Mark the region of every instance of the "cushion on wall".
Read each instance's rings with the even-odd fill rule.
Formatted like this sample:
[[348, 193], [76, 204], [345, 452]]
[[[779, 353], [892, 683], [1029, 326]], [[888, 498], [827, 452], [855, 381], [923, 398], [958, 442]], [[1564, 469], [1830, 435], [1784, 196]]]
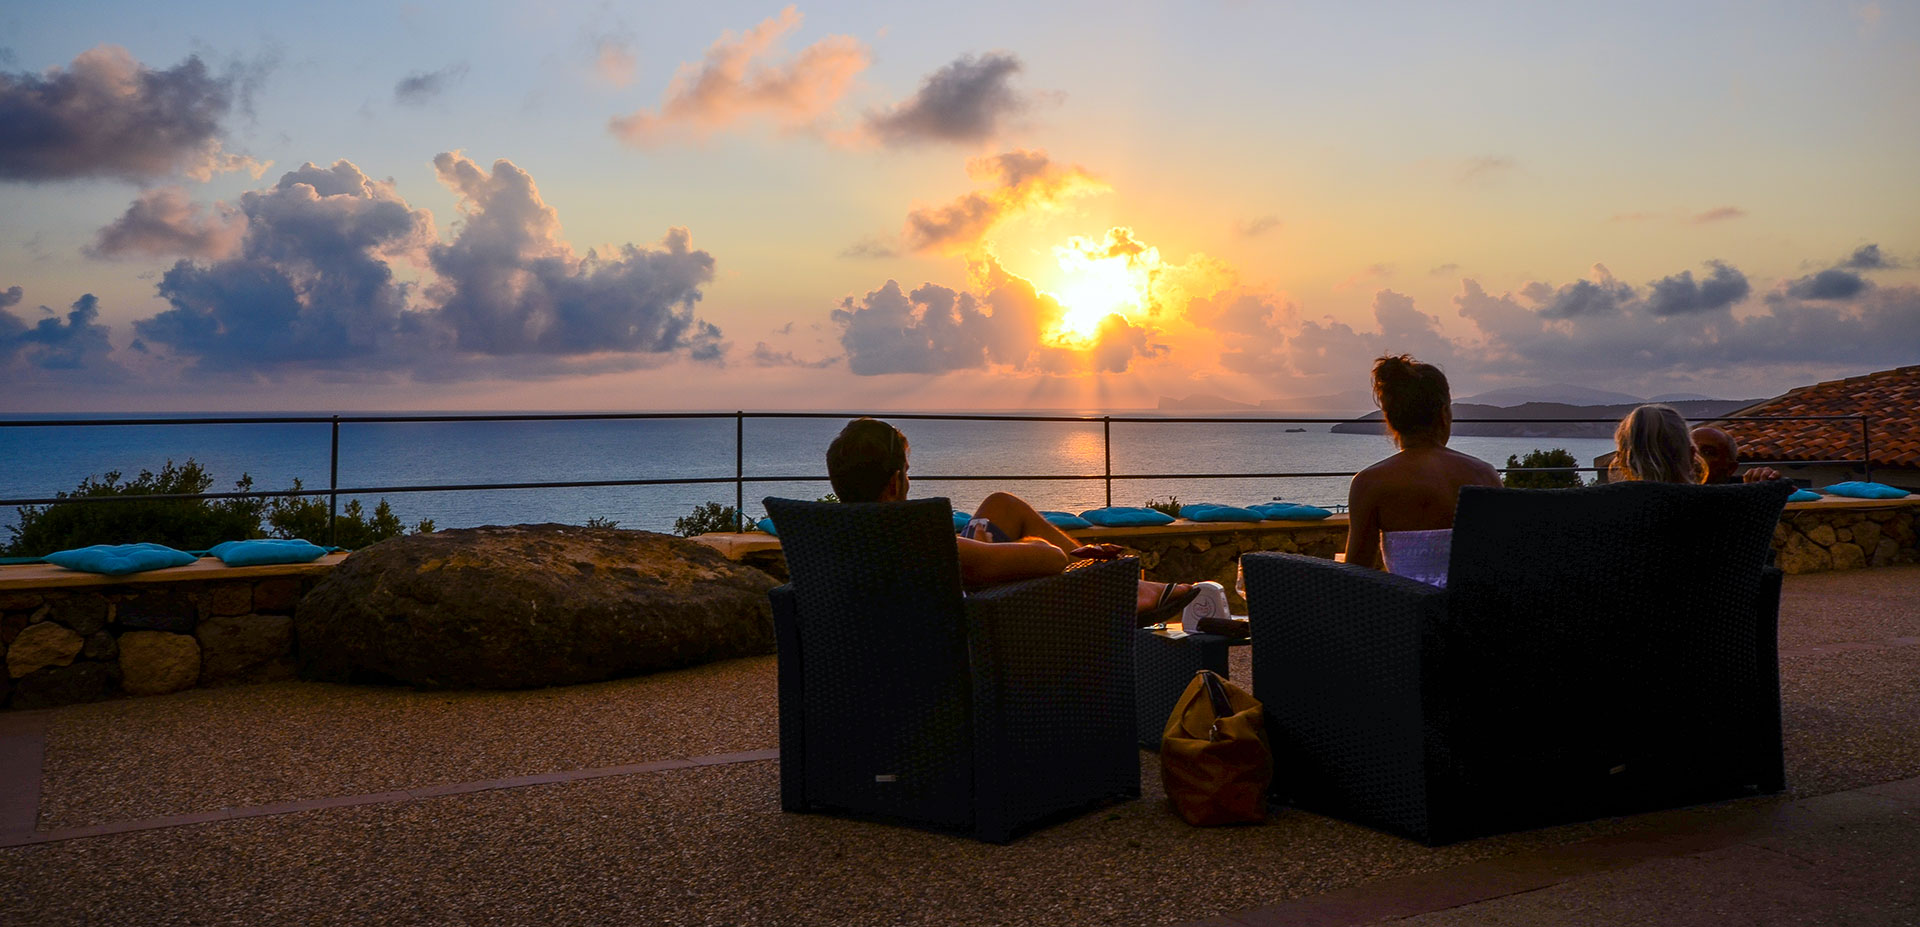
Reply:
[[44, 556], [44, 561], [72, 570], [109, 575], [121, 575], [150, 570], [187, 565], [198, 559], [193, 555], [164, 545], [149, 543], [118, 545], [98, 545], [55, 552]]
[[1822, 487], [1820, 491], [1829, 494], [1852, 498], [1873, 499], [1890, 499], [1903, 498], [1910, 494], [1905, 490], [1876, 482], [1850, 481]]
[[1182, 504], [1180, 511], [1180, 517], [1197, 522], [1256, 522], [1266, 518], [1263, 514], [1250, 508], [1210, 503]]
[[229, 566], [246, 566], [310, 562], [326, 554], [326, 549], [301, 539], [255, 539], [223, 542], [209, 549], [208, 553]]
[[1039, 513], [1052, 525], [1063, 530], [1076, 530], [1094, 527], [1092, 523], [1085, 519], [1068, 512], [1050, 511], [1043, 511]]
[[1296, 503], [1272, 502], [1248, 507], [1254, 511], [1261, 513], [1268, 520], [1317, 520], [1327, 518], [1332, 514], [1329, 510], [1315, 506]]
[[1080, 517], [1098, 527], [1123, 527], [1156, 526], [1170, 524], [1174, 517], [1150, 508], [1117, 506], [1080, 512]]

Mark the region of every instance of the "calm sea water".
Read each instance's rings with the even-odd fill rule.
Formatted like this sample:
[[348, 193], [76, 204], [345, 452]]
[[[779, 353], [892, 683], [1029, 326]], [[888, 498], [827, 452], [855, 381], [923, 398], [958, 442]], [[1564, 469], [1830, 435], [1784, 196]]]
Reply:
[[[734, 477], [735, 421], [727, 419], [342, 424], [339, 486], [370, 487], [496, 482]], [[1211, 479], [1114, 479], [1111, 503], [1130, 506], [1165, 497], [1243, 505], [1277, 498], [1331, 507], [1345, 502], [1348, 477], [1248, 478], [1232, 474], [1355, 471], [1394, 451], [1385, 436], [1331, 434], [1329, 424], [1116, 422], [1111, 425], [1111, 467], [1114, 474], [1226, 474]], [[73, 489], [81, 479], [119, 469], [126, 476], [193, 458], [216, 478], [215, 490], [227, 490], [244, 472], [259, 490], [288, 488], [297, 476], [310, 488], [327, 485], [330, 425], [300, 424], [0, 428], [0, 498], [38, 498]], [[915, 497], [946, 496], [965, 510], [996, 489], [1016, 492], [1043, 508], [1078, 512], [1108, 503], [1102, 480], [1018, 480], [1018, 475], [1100, 475], [1106, 470], [1102, 423], [898, 420], [911, 442]], [[441, 528], [535, 522], [583, 523], [590, 518], [613, 519], [623, 527], [663, 531], [703, 502], [734, 503], [734, 485], [714, 485], [387, 493], [362, 498], [367, 507], [384, 497], [407, 524], [429, 517]], [[812, 499], [826, 493], [824, 450], [845, 419], [748, 419], [741, 448], [746, 475], [794, 479], [746, 485], [746, 511], [757, 518], [768, 495]], [[1451, 446], [1502, 467], [1508, 456], [1544, 447], [1565, 447], [1585, 465], [1613, 445], [1602, 439], [1456, 437]], [[992, 482], [944, 481], [937, 476], [996, 475]], [[0, 527], [18, 523], [11, 507], [0, 510]]]

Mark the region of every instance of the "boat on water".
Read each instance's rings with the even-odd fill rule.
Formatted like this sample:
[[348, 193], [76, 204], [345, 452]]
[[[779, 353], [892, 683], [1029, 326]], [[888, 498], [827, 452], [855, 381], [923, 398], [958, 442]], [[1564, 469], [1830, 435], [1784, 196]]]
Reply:
[[1308, 429], [1302, 428], [1288, 428], [1283, 430], [1288, 433], [1295, 433], [1304, 432]]

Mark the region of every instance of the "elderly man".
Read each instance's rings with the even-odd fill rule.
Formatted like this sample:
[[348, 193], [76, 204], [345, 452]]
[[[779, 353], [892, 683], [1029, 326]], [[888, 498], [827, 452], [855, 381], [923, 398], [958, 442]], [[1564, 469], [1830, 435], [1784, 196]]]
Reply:
[[1691, 435], [1697, 453], [1706, 466], [1705, 484], [1713, 484], [1768, 481], [1784, 478], [1778, 471], [1767, 467], [1751, 467], [1736, 477], [1735, 473], [1739, 460], [1737, 443], [1733, 437], [1721, 429], [1711, 426], [1701, 426], [1692, 430]]

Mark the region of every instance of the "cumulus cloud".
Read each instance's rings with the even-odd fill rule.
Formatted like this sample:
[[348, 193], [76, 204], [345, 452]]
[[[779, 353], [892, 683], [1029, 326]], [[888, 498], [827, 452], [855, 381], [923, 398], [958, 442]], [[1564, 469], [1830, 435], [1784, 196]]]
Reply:
[[1636, 297], [1632, 286], [1617, 282], [1604, 265], [1595, 264], [1593, 268], [1594, 279], [1576, 281], [1553, 291], [1550, 297], [1536, 291], [1536, 297], [1547, 303], [1538, 310], [1542, 318], [1561, 319], [1604, 316], [1618, 313], [1622, 306]]
[[1898, 268], [1902, 265], [1897, 261], [1884, 255], [1877, 243], [1861, 246], [1839, 265], [1843, 268], [1857, 270], [1869, 270]]
[[657, 251], [627, 244], [606, 257], [591, 251], [580, 259], [560, 237], [557, 213], [543, 202], [531, 176], [507, 160], [496, 160], [490, 173], [458, 153], [442, 153], [433, 162], [441, 181], [458, 194], [466, 223], [452, 243], [431, 248], [430, 262], [441, 281], [431, 292], [442, 299], [438, 315], [456, 331], [460, 348], [488, 354], [576, 354], [597, 351], [666, 352], [689, 347], [697, 360], [718, 358], [718, 330], [693, 318], [701, 287], [713, 280], [714, 260], [707, 252], [692, 249], [690, 232], [682, 227], [669, 230]]
[[776, 351], [765, 341], [757, 342], [748, 359], [756, 367], [796, 367], [808, 369], [821, 369], [837, 365], [843, 359], [839, 357], [828, 357], [813, 361], [804, 361], [799, 359], [790, 351]]
[[143, 181], [179, 174], [204, 181], [216, 173], [246, 169], [258, 176], [265, 166], [223, 150], [222, 123], [233, 106], [238, 89], [235, 77], [215, 77], [197, 56], [164, 71], [143, 66], [123, 47], [102, 44], [79, 55], [66, 69], [52, 68], [43, 73], [0, 73], [0, 180], [45, 181], [108, 176]]
[[470, 67], [463, 61], [431, 72], [413, 72], [396, 83], [394, 90], [394, 99], [396, 103], [416, 106], [425, 104], [465, 78]]
[[1652, 283], [1648, 304], [1649, 311], [1657, 316], [1710, 312], [1727, 308], [1745, 298], [1750, 292], [1750, 285], [1744, 274], [1727, 264], [1714, 260], [1706, 263], [1713, 271], [1707, 278], [1696, 283], [1691, 272], [1686, 270]]
[[1850, 299], [1869, 287], [1869, 283], [1858, 274], [1844, 269], [1834, 268], [1800, 278], [1788, 284], [1786, 291], [1789, 296], [1805, 300], [1829, 300]]
[[[285, 368], [400, 371], [436, 379], [503, 375], [539, 376], [566, 369], [622, 369], [674, 356], [719, 363], [727, 348], [717, 327], [693, 316], [701, 287], [712, 279], [714, 259], [693, 247], [686, 229], [671, 229], [658, 250], [624, 245], [612, 253], [577, 255], [561, 238], [557, 214], [541, 200], [531, 177], [506, 160], [485, 170], [456, 152], [434, 159], [439, 178], [457, 194], [464, 221], [452, 242], [439, 242], [430, 212], [411, 207], [388, 182], [374, 181], [344, 159], [325, 169], [309, 164], [284, 176], [272, 189], [243, 193], [238, 209], [247, 221], [237, 254], [209, 262], [180, 261], [163, 275], [157, 290], [172, 308], [134, 324], [141, 339], [192, 360], [204, 372], [262, 373]], [[393, 271], [398, 261], [432, 272], [425, 287], [409, 283]]]
[[99, 231], [94, 242], [84, 250], [91, 256], [105, 258], [128, 257], [194, 257], [220, 260], [236, 252], [247, 225], [246, 216], [224, 203], [216, 203], [210, 214], [203, 213], [200, 205], [189, 200], [184, 190], [176, 187], [145, 190], [129, 207], [123, 215]]
[[47, 374], [117, 379], [125, 372], [110, 359], [109, 328], [98, 323], [98, 299], [88, 293], [72, 304], [64, 322], [43, 306], [41, 311], [49, 315], [30, 325], [7, 309], [24, 298], [22, 288], [14, 286], [0, 294], [0, 371], [16, 368], [28, 368], [43, 376]]
[[976, 58], [967, 54], [929, 75], [914, 95], [887, 111], [869, 115], [865, 125], [885, 145], [904, 145], [930, 142], [979, 143], [997, 136], [1006, 121], [1024, 111], [1029, 103], [1009, 85], [1012, 78], [1023, 68], [1018, 59], [1010, 54], [992, 53]]
[[983, 368], [986, 364], [986, 327], [991, 324], [973, 296], [929, 283], [907, 293], [894, 280], [890, 280], [858, 300], [848, 296], [830, 316], [842, 329], [840, 341], [849, 359], [849, 369], [858, 376], [898, 373], [942, 373], [958, 370]]
[[1077, 166], [1067, 167], [1054, 164], [1043, 150], [1017, 150], [968, 161], [968, 174], [985, 188], [960, 196], [946, 205], [916, 208], [907, 215], [904, 238], [909, 248], [924, 252], [964, 253], [975, 249], [995, 225], [1005, 218], [1024, 211], [1050, 209], [1072, 198], [1106, 190], [1106, 184]]
[[610, 119], [609, 128], [620, 139], [637, 146], [654, 146], [680, 134], [701, 138], [749, 117], [763, 116], [787, 131], [808, 128], [831, 110], [870, 61], [866, 47], [850, 36], [830, 36], [806, 47], [790, 58], [776, 61], [781, 38], [798, 27], [803, 17], [790, 5], [779, 14], [740, 34], [727, 31], [710, 47], [701, 63], [682, 65], [671, 82], [656, 112], [643, 110]]

